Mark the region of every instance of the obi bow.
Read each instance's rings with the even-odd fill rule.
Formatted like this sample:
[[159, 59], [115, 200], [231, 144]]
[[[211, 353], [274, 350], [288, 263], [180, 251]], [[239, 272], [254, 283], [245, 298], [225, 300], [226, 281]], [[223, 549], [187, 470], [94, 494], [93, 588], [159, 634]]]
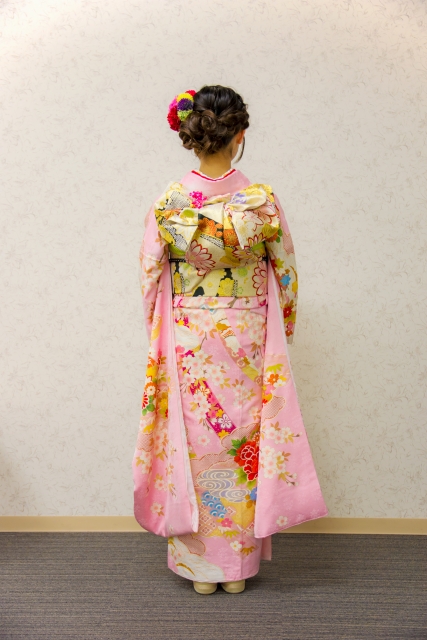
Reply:
[[172, 239], [172, 243], [179, 249], [185, 252], [198, 228], [198, 211], [190, 208], [185, 208], [180, 211], [173, 212], [171, 216], [163, 221], [164, 222], [160, 225], [160, 232], [170, 243], [170, 239], [162, 233], [162, 229], [169, 234]]
[[252, 185], [236, 193], [216, 196], [205, 200], [201, 207], [200, 198], [196, 203], [179, 183], [173, 183], [165, 193], [155, 204], [154, 209], [160, 233], [166, 241], [185, 253], [190, 245], [202, 221], [206, 218], [223, 228], [233, 228], [236, 234], [241, 249], [249, 249], [277, 233], [280, 223], [271, 187], [261, 184]]

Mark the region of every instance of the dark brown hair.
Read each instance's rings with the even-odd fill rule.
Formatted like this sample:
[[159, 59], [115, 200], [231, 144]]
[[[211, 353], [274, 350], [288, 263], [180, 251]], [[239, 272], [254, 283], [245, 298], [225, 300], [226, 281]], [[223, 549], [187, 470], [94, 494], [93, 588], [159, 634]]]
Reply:
[[[193, 110], [180, 125], [179, 136], [185, 148], [189, 150], [193, 149], [197, 155], [211, 155], [226, 147], [237, 133], [249, 127], [249, 115], [247, 111], [247, 106], [239, 95], [233, 89], [219, 85], [203, 86], [194, 96]], [[240, 156], [239, 161], [242, 156], [244, 147], [244, 139]]]

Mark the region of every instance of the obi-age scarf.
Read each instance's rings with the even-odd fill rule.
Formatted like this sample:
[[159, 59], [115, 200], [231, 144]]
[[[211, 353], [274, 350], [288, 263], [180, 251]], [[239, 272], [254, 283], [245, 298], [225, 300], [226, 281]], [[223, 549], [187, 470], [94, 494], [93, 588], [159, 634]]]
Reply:
[[[268, 216], [258, 235], [258, 243], [266, 240], [276, 232], [279, 225], [286, 227], [281, 208], [275, 206], [272, 192], [268, 185], [251, 185], [238, 193], [211, 197], [197, 206], [182, 183], [174, 183], [169, 187], [168, 198], [160, 198], [148, 215], [144, 241], [152, 254], [153, 265], [160, 265], [158, 278], [153, 266], [152, 286], [143, 295], [146, 318], [151, 331], [145, 386], [150, 388], [149, 404], [143, 408], [138, 439], [132, 463], [134, 483], [134, 512], [136, 520], [144, 529], [164, 537], [183, 535], [199, 531], [199, 510], [194, 488], [182, 408], [176, 357], [170, 262], [161, 246], [160, 238], [184, 252], [191, 242], [198, 225], [198, 213], [201, 206], [218, 208], [225, 211], [238, 238], [241, 250], [249, 250], [243, 212], [250, 210], [255, 213], [268, 206], [276, 215]], [[260, 419], [259, 464], [254, 526], [254, 537], [260, 539], [303, 522], [326, 516], [328, 512], [320, 487], [300, 409], [290, 361], [277, 281], [268, 259], [267, 272], [267, 322], [263, 376], [263, 401]], [[167, 210], [160, 205], [166, 201], [174, 204]], [[267, 550], [262, 557], [269, 558]], [[160, 479], [162, 490], [157, 488]], [[273, 383], [280, 378], [280, 384]]]

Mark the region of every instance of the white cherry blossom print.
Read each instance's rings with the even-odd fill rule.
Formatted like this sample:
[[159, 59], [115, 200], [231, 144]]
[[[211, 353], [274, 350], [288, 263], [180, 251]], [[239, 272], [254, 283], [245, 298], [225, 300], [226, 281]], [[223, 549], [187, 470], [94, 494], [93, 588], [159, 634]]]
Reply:
[[181, 360], [181, 364], [182, 368], [189, 369], [190, 369], [195, 359], [193, 355], [185, 355], [187, 356], [183, 356]]
[[206, 435], [202, 435], [198, 436], [198, 443], [202, 446], [206, 447], [210, 442], [210, 438]]
[[199, 361], [195, 360], [191, 366], [190, 373], [191, 377], [195, 380], [199, 379], [205, 376], [206, 368], [204, 364]]
[[151, 512], [157, 514], [158, 516], [163, 515], [164, 515], [163, 508], [163, 507], [160, 503], [156, 502], [154, 502], [151, 506], [150, 508]]
[[250, 339], [254, 342], [258, 344], [262, 344], [265, 340], [266, 324], [266, 317], [259, 314], [253, 313], [251, 317], [251, 321], [248, 325], [248, 331]]
[[137, 464], [139, 467], [142, 474], [148, 474], [151, 468], [151, 452], [147, 452], [147, 451], [142, 450], [138, 452], [137, 459]]
[[167, 490], [167, 486], [165, 480], [158, 474], [159, 475], [156, 475], [154, 486], [155, 484], [155, 488], [161, 491], [165, 491]]
[[194, 402], [192, 404], [196, 410], [203, 414], [204, 415], [209, 411], [210, 407], [210, 403], [206, 395], [200, 392], [196, 392], [193, 397]]
[[224, 414], [224, 415], [220, 417], [219, 416], [217, 420], [223, 429], [228, 429], [232, 427], [232, 423], [230, 419], [227, 415]]
[[233, 402], [233, 406], [237, 407], [254, 397], [255, 394], [252, 388], [245, 385], [244, 381], [236, 380], [232, 385], [234, 391], [235, 397]]
[[264, 446], [260, 451], [260, 463], [264, 465], [264, 460], [265, 461], [273, 456], [275, 452], [275, 448], [268, 446]]
[[279, 452], [275, 454], [275, 459], [277, 471], [280, 473], [286, 471], [286, 466], [285, 457], [283, 453]]
[[219, 386], [223, 383], [224, 379], [224, 375], [221, 371], [219, 367], [214, 367], [212, 371], [212, 368], [209, 374], [209, 382], [212, 382], [214, 385]]
[[226, 398], [223, 394], [219, 393], [217, 393], [216, 396], [218, 401], [221, 406], [224, 406], [226, 402]]
[[272, 440], [277, 444], [283, 444], [289, 442], [293, 442], [295, 438], [299, 437], [302, 433], [295, 434], [287, 427], [281, 427], [278, 421], [277, 423], [269, 425], [264, 432], [264, 437], [270, 440]]
[[276, 475], [275, 470], [274, 468], [270, 468], [264, 467], [264, 474], [265, 478], [272, 479]]
[[156, 455], [162, 452], [165, 448], [167, 444], [167, 433], [164, 431], [159, 430], [155, 434], [153, 438], [154, 447], [154, 451]]

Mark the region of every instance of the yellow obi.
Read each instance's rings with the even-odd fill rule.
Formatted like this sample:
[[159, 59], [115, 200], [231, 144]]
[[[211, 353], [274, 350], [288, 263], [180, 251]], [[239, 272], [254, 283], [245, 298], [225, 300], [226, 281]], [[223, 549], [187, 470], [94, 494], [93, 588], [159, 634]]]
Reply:
[[271, 187], [265, 184], [253, 184], [238, 192], [207, 198], [200, 192], [188, 192], [182, 184], [175, 182], [170, 185], [167, 190], [153, 206], [160, 234], [168, 242], [174, 293], [185, 296], [224, 296], [245, 297], [265, 294], [267, 286], [266, 250], [264, 241], [272, 238], [279, 232], [280, 222]]

